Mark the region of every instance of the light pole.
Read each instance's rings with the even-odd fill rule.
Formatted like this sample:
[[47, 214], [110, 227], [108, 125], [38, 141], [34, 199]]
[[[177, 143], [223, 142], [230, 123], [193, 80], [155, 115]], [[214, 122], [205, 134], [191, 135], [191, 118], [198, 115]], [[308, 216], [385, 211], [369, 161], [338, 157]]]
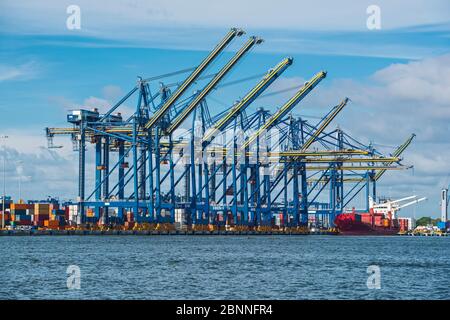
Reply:
[[22, 169], [23, 161], [21, 160], [19, 160], [15, 163], [17, 164], [18, 182], [19, 190], [19, 194], [18, 201], [20, 202], [22, 198], [21, 196], [22, 190], [21, 186], [22, 174]]
[[[3, 145], [3, 188], [2, 207], [2, 229], [6, 228], [5, 227], [5, 212], [6, 184], [6, 149], [4, 143]], [[3, 136], [0, 136], [0, 139], [5, 140], [9, 137], [5, 135], [1, 135]]]

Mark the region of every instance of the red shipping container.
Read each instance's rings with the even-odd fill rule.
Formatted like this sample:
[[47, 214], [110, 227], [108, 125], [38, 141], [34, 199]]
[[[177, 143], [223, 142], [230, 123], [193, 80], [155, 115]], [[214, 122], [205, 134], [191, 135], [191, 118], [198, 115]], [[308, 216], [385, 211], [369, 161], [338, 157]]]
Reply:
[[35, 226], [42, 227], [44, 226], [44, 220], [39, 221], [35, 220], [33, 223]]
[[70, 211], [68, 206], [66, 206], [65, 209], [65, 220], [68, 221], [69, 219], [69, 215], [70, 217], [69, 213]]
[[128, 221], [124, 223], [125, 228], [128, 230], [132, 229], [134, 227], [135, 223], [133, 222], [128, 222]]
[[11, 203], [10, 207], [12, 211], [13, 210], [30, 210], [34, 209], [34, 205], [32, 204], [27, 204]]
[[134, 221], [134, 216], [133, 212], [127, 212], [127, 221], [131, 222]]

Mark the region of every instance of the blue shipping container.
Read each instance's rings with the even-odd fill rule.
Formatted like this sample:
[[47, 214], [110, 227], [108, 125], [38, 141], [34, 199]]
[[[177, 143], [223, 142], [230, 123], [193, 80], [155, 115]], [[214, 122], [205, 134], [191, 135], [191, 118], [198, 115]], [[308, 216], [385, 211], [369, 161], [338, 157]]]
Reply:
[[437, 225], [438, 228], [442, 230], [446, 229], [446, 223], [444, 222], [438, 222]]

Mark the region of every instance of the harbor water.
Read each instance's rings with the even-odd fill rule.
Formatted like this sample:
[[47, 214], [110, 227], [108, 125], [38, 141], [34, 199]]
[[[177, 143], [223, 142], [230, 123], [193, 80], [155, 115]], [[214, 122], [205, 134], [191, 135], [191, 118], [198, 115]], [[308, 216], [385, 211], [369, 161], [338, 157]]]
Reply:
[[[0, 237], [0, 299], [450, 299], [450, 237], [355, 237], [333, 236], [32, 236], [14, 237]], [[373, 270], [380, 271], [374, 275]]]

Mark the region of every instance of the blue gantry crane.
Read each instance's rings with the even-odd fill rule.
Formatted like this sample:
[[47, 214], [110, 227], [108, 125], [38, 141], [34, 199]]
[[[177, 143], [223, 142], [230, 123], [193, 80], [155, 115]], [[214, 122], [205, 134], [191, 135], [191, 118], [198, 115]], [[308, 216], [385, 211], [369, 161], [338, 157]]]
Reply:
[[[311, 221], [321, 226], [332, 227], [335, 215], [343, 212], [365, 187], [367, 196], [372, 183], [372, 196], [376, 197], [376, 182], [387, 171], [409, 168], [401, 164], [400, 156], [412, 141], [414, 134], [391, 155], [385, 157], [371, 145], [365, 145], [339, 128], [326, 132], [330, 124], [348, 103], [349, 99], [345, 98], [316, 124], [293, 115], [293, 110], [327, 75], [322, 70], [304, 84], [275, 112], [259, 107], [249, 111], [258, 99], [283, 73], [295, 60], [290, 57], [285, 58], [272, 68], [239, 100], [229, 107], [212, 116], [208, 101], [211, 93], [221, 89], [225, 77], [250, 50], [264, 41], [260, 37], [251, 36], [225, 65], [210, 75], [202, 75], [206, 69], [212, 68], [218, 55], [235, 39], [246, 33], [240, 29], [233, 27], [198, 66], [146, 79], [139, 78], [135, 86], [110, 109], [102, 114], [96, 107], [70, 111], [66, 119], [72, 126], [65, 128], [45, 128], [50, 147], [55, 136], [70, 135], [79, 158], [78, 198], [78, 225], [93, 225], [118, 224], [132, 220], [141, 228], [156, 229], [169, 229], [182, 226], [191, 230], [229, 229], [266, 231], [275, 228], [291, 232], [303, 232]], [[191, 72], [174, 90], [160, 81], [165, 78], [178, 76]], [[134, 99], [136, 106], [132, 114], [125, 115], [121, 110], [125, 103], [129, 104]], [[92, 148], [94, 165], [91, 170], [89, 152]], [[237, 84], [255, 77], [247, 77], [230, 83]], [[205, 79], [211, 79], [202, 87], [198, 88]]]

